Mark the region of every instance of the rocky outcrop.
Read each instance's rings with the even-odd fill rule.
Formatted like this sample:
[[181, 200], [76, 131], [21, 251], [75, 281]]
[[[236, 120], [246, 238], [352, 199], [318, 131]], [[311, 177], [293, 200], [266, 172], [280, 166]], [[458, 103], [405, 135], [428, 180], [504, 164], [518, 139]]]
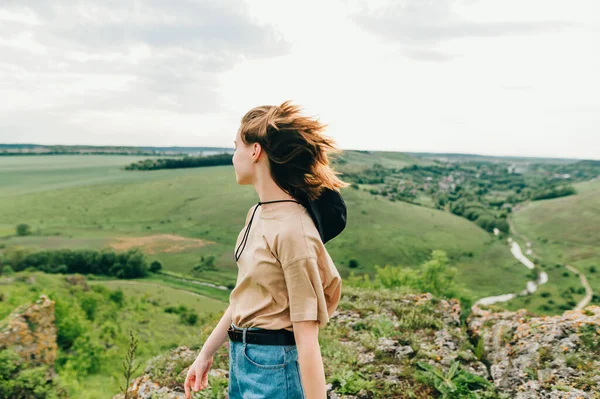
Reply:
[[57, 344], [56, 339], [57, 329], [54, 323], [55, 318], [54, 309], [55, 303], [45, 295], [41, 295], [39, 299], [34, 303], [17, 308], [6, 320], [0, 330], [0, 349], [8, 347], [12, 349], [21, 356], [22, 359], [32, 365], [38, 365], [42, 364], [53, 365], [56, 359], [57, 353]]
[[600, 307], [593, 305], [581, 310], [572, 310], [556, 316], [536, 316], [523, 309], [516, 312], [485, 310], [475, 305], [467, 320], [469, 335], [483, 342], [485, 360], [489, 367], [490, 376], [499, 391], [511, 393], [512, 397], [521, 399], [538, 398], [596, 398], [595, 393], [600, 391], [600, 375], [598, 371], [600, 364]]
[[[402, 295], [389, 292], [382, 293], [346, 289], [339, 307], [332, 317], [329, 326], [322, 332], [324, 340], [339, 350], [343, 361], [324, 356], [324, 361], [329, 378], [328, 399], [403, 398], [409, 390], [413, 398], [429, 398], [442, 396], [435, 386], [435, 375], [443, 375], [457, 385], [466, 379], [482, 398], [550, 398], [555, 399], [596, 398], [600, 387], [600, 360], [600, 308], [596, 306], [555, 316], [535, 316], [524, 310], [511, 312], [474, 305], [465, 323], [461, 323], [461, 310], [457, 299], [440, 300], [429, 294]], [[131, 398], [184, 398], [183, 384], [188, 369], [199, 351], [180, 347], [151, 360], [142, 374], [130, 386]], [[226, 357], [221, 354], [221, 360], [216, 360], [209, 379], [211, 395], [226, 397], [228, 373]], [[338, 367], [347, 361], [348, 373], [364, 376], [365, 388], [357, 387], [355, 392], [349, 392], [349, 382], [340, 383]], [[369, 386], [368, 380], [378, 382]], [[201, 397], [212, 397], [207, 392]]]

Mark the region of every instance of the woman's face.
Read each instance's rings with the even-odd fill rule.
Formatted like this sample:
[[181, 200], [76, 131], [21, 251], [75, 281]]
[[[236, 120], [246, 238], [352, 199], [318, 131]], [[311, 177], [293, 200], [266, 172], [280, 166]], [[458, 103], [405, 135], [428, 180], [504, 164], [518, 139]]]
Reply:
[[235, 141], [235, 149], [232, 160], [236, 176], [236, 180], [238, 184], [243, 185], [252, 184], [255, 170], [255, 164], [252, 159], [253, 149], [254, 145], [247, 145], [241, 140], [240, 131], [238, 130]]

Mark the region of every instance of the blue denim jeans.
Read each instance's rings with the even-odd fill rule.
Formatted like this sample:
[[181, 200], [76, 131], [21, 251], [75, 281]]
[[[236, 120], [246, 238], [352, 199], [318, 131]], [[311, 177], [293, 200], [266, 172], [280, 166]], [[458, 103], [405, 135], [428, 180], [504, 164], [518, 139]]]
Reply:
[[[268, 345], [247, 343], [244, 338], [243, 343], [229, 339], [229, 382], [228, 391], [229, 399], [305, 399], [304, 391], [302, 386], [296, 345]], [[242, 331], [261, 330], [257, 327], [241, 328], [231, 323], [234, 329]]]

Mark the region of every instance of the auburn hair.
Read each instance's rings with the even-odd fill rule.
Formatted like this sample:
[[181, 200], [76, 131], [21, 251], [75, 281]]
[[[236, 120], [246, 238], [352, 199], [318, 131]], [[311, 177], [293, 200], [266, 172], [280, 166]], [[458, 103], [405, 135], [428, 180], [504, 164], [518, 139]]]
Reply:
[[327, 126], [316, 119], [302, 115], [300, 107], [287, 101], [278, 106], [268, 105], [254, 107], [241, 118], [240, 134], [242, 141], [246, 144], [259, 143], [269, 159], [271, 177], [280, 188], [295, 198], [307, 197], [311, 200], [318, 198], [323, 190], [327, 188], [338, 191], [350, 184], [341, 180], [331, 166], [328, 155], [343, 153], [334, 140], [323, 133]]

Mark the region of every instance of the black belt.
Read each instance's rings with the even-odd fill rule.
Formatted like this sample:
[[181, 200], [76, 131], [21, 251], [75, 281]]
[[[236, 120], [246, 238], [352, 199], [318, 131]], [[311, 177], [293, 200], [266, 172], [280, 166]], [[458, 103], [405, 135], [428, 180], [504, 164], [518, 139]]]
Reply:
[[[246, 330], [246, 343], [269, 345], [295, 345], [294, 332], [283, 329], [278, 330], [260, 329], [262, 330]], [[229, 337], [232, 341], [243, 342], [243, 331], [234, 329], [230, 325], [228, 332]]]

